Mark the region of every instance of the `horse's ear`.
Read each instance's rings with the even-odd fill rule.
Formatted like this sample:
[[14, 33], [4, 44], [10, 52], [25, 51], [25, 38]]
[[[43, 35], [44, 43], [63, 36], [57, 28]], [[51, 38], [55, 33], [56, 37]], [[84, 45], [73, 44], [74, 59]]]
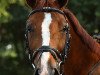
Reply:
[[36, 0], [26, 0], [27, 3], [32, 9], [36, 3]]
[[68, 0], [58, 0], [58, 2], [61, 8], [65, 6], [66, 4], [67, 6]]

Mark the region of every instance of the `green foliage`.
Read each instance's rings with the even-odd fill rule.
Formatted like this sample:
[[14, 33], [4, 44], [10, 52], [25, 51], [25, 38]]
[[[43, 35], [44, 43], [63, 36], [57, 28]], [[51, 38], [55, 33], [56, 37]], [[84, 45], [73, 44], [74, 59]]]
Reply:
[[[24, 40], [24, 36], [25, 30], [24, 32], [25, 26], [25, 25], [28, 13], [29, 13], [29, 8], [26, 7], [25, 0], [0, 0], [0, 62], [0, 75], [32, 75], [32, 69], [29, 65], [27, 58], [25, 55], [24, 44], [25, 38]], [[93, 35], [95, 33], [99, 33], [100, 31], [100, 4], [100, 0], [89, 0], [91, 1], [85, 0], [69, 0], [67, 7], [73, 11], [73, 12], [77, 17], [79, 21], [82, 25], [89, 33], [89, 34]]]
[[0, 62], [1, 60], [0, 65], [0, 75], [26, 75], [30, 74], [31, 75], [30, 73], [32, 73], [32, 69], [30, 69], [29, 64], [26, 63], [29, 61], [24, 61], [25, 55], [24, 57], [25, 53], [24, 55], [25, 51], [24, 48], [24, 32], [26, 20], [28, 13], [29, 13], [26, 7], [25, 8], [25, 4], [24, 0], [0, 0]]
[[93, 35], [95, 33], [99, 33], [100, 31], [100, 22], [99, 24], [100, 20], [100, 3], [99, 5], [100, 1], [100, 0], [95, 0], [97, 1], [93, 0], [90, 1], [86, 0], [70, 0], [68, 7], [74, 12], [77, 17], [79, 21], [82, 25], [88, 32], [88, 33]]
[[[8, 7], [9, 9], [9, 5], [12, 4], [16, 3], [21, 4], [23, 5], [24, 1], [22, 0], [0, 0], [0, 20], [1, 22], [0, 23], [7, 22], [12, 18], [12, 14], [10, 14], [7, 10]], [[23, 2], [22, 3], [22, 1], [23, 1]]]

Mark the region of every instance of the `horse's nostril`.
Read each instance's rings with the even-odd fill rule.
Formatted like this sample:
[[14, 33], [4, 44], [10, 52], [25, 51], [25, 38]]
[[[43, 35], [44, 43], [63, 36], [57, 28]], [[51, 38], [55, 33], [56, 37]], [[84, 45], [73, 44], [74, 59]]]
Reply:
[[54, 69], [54, 75], [60, 75], [60, 73], [56, 70], [58, 69]]
[[37, 69], [35, 73], [35, 75], [39, 75], [39, 69]]

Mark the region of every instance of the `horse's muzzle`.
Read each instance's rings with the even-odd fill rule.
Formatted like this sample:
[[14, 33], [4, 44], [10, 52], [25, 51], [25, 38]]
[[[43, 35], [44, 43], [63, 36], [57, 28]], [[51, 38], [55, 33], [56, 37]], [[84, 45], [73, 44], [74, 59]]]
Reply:
[[[47, 75], [62, 75], [64, 74], [60, 74], [60, 72], [55, 68], [56, 69], [52, 69], [52, 71], [49, 71], [48, 74], [44, 74]], [[40, 73], [40, 69], [37, 69], [34, 74], [35, 75], [43, 75]]]

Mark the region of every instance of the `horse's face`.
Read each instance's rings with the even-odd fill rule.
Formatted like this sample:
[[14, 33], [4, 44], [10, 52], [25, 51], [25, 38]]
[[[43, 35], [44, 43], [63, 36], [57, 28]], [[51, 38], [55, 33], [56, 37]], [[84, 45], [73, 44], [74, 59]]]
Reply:
[[[56, 12], [49, 13], [43, 12], [39, 13], [41, 12], [38, 12], [30, 16], [27, 22], [27, 27], [29, 28], [28, 37], [29, 45], [30, 49], [34, 52], [35, 50], [36, 52], [39, 47], [41, 51], [37, 52], [35, 55], [34, 59], [32, 60], [35, 60], [31, 62], [34, 63], [35, 67], [35, 74], [40, 75], [59, 75], [60, 68], [59, 64], [60, 65], [61, 60], [54, 51], [53, 55], [52, 52], [48, 51], [49, 49], [50, 51], [49, 47], [52, 48], [57, 49], [60, 53], [63, 51], [65, 44], [66, 37], [66, 33], [64, 32], [64, 28], [67, 24], [65, 17], [63, 15]], [[51, 49], [51, 50], [52, 51], [54, 49]], [[42, 50], [44, 49], [45, 51]]]

